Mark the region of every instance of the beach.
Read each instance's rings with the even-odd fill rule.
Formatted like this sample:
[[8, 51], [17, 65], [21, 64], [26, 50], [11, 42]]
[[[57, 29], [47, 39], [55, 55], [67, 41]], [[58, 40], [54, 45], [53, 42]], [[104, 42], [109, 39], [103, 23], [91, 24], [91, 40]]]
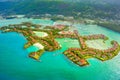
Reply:
[[40, 49], [44, 49], [44, 46], [39, 43], [36, 43], [32, 45]]
[[34, 31], [35, 35], [37, 35], [39, 37], [44, 37], [48, 36], [48, 34], [44, 32], [42, 32]]

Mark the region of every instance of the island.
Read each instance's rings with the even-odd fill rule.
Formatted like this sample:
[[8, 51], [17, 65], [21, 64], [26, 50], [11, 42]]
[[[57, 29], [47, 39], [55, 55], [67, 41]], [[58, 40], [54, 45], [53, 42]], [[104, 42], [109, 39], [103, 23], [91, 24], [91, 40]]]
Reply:
[[[61, 48], [65, 46], [61, 46], [59, 43], [59, 42], [56, 41], [56, 38], [67, 38], [74, 39], [78, 40], [80, 47], [81, 48], [76, 48], [72, 47], [64, 51], [63, 54], [69, 59], [76, 64], [80, 66], [84, 66], [89, 65], [89, 61], [88, 63], [87, 59], [92, 58], [97, 58], [99, 60], [104, 61], [109, 60], [116, 56], [119, 52], [120, 50], [120, 46], [118, 42], [116, 41], [111, 41], [111, 46], [107, 48], [103, 49], [96, 49], [98, 48], [88, 46], [87, 42], [94, 40], [102, 40], [104, 44], [109, 38], [108, 37], [102, 34], [98, 34], [86, 35], [83, 36], [76, 30], [71, 31], [70, 28], [70, 26], [59, 24], [60, 25], [46, 26], [42, 27], [42, 25], [35, 24], [28, 22], [24, 22], [20, 24], [13, 24], [6, 26], [1, 27], [0, 29], [2, 32], [3, 33], [12, 32], [16, 32], [21, 34], [27, 39], [27, 43], [24, 45], [24, 49], [26, 49], [30, 47], [30, 46], [34, 46], [38, 48], [39, 49], [38, 51], [29, 53], [29, 57], [34, 59], [38, 61], [39, 61], [40, 58], [45, 51], [53, 51], [61, 49]], [[93, 42], [94, 44], [94, 41]]]

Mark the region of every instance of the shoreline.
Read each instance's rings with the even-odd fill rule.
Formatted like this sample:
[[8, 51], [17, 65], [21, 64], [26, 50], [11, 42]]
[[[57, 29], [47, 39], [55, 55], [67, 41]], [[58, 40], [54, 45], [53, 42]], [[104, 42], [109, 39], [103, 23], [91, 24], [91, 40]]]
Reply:
[[[48, 26], [44, 29], [40, 29], [37, 27], [35, 27], [39, 25], [33, 25], [35, 26], [34, 30], [33, 28], [31, 28], [33, 24], [31, 23], [22, 23], [24, 24], [12, 25], [8, 26], [10, 27], [2, 27], [2, 29], [1, 29], [4, 33], [9, 32], [13, 32], [22, 33], [28, 41], [24, 46], [25, 49], [31, 46], [32, 45], [33, 45], [39, 48], [41, 50], [39, 50], [35, 52], [30, 53], [29, 56], [31, 58], [36, 59], [34, 60], [39, 60], [39, 59], [42, 55], [44, 52], [45, 51], [51, 51], [49, 52], [61, 49], [60, 44], [54, 39], [59, 38], [66, 38], [77, 39], [79, 44], [80, 48], [78, 48], [72, 47], [67, 49], [69, 50], [64, 51], [63, 54], [65, 54], [70, 60], [76, 64], [78, 64], [80, 66], [85, 66], [89, 64], [87, 60], [87, 59], [92, 57], [95, 58], [100, 59], [98, 60], [105, 61], [111, 59], [117, 55], [120, 50], [120, 45], [115, 41], [111, 41], [112, 47], [109, 48], [104, 50], [97, 49], [91, 48], [90, 47], [86, 45], [85, 41], [88, 40], [93, 40], [102, 39], [104, 41], [108, 40], [109, 38], [106, 36], [102, 34], [97, 34], [82, 36], [78, 34], [80, 33], [76, 30], [73, 31], [73, 33], [69, 32], [62, 32], [65, 34], [59, 34], [59, 32], [64, 31], [69, 31], [69, 27], [64, 25], [62, 25], [62, 29], [55, 26], [56, 27], [52, 26]], [[38, 36], [40, 35], [36, 35], [35, 36], [34, 31], [43, 32], [47, 33], [48, 36], [44, 37]], [[25, 28], [19, 27], [17, 26], [24, 26], [22, 25], [27, 26], [29, 26]], [[13, 27], [11, 28], [10, 26], [14, 26], [14, 29]], [[46, 30], [49, 28], [51, 30]], [[7, 32], [6, 30], [7, 28]], [[63, 45], [62, 47], [64, 47]]]
[[115, 24], [111, 23], [97, 23], [97, 25], [103, 27], [107, 29], [109, 29], [116, 32], [120, 33], [120, 25]]

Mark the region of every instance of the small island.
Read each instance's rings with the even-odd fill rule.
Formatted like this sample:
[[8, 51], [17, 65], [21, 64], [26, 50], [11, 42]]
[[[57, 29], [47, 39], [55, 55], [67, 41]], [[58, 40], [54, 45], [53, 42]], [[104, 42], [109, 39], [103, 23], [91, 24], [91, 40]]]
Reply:
[[34, 24], [28, 22], [24, 22], [20, 24], [15, 24], [1, 27], [0, 30], [3, 32], [1, 33], [12, 32], [16, 32], [21, 34], [27, 39], [27, 43], [24, 45], [24, 49], [26, 49], [30, 47], [30, 46], [34, 46], [38, 48], [39, 49], [38, 51], [29, 53], [29, 57], [34, 59], [38, 61], [39, 61], [40, 58], [45, 51], [53, 51], [61, 49], [61, 48], [65, 46], [62, 46], [54, 39], [59, 38], [67, 38], [74, 39], [78, 40], [80, 47], [81, 48], [76, 48], [72, 47], [67, 50], [66, 50], [62, 53], [69, 59], [76, 64], [80, 66], [90, 65], [88, 64], [90, 63], [86, 60], [89, 58], [97, 58], [99, 60], [104, 61], [109, 60], [116, 56], [119, 52], [120, 50], [120, 46], [117, 41], [111, 41], [111, 46], [105, 49], [99, 49], [88, 46], [87, 42], [89, 42], [91, 40], [98, 40], [98, 39], [103, 41], [104, 44], [109, 38], [106, 36], [102, 34], [87, 35], [83, 36], [79, 34], [77, 30], [75, 30], [71, 31], [69, 26], [65, 25], [58, 25], [48, 26], [42, 27], [42, 25]]

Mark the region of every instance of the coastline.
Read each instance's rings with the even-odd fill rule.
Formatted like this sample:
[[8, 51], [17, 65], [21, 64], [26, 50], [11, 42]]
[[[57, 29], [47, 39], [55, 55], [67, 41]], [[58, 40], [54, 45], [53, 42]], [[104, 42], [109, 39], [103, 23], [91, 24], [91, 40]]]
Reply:
[[[9, 32], [16, 32], [21, 33], [25, 36], [28, 41], [24, 46], [25, 49], [31, 46], [32, 45], [38, 47], [40, 50], [30, 53], [29, 56], [30, 57], [36, 60], [39, 60], [44, 51], [52, 51], [59, 50], [61, 48], [59, 43], [54, 39], [59, 38], [66, 38], [77, 39], [79, 43], [80, 48], [71, 47], [67, 50], [63, 52], [69, 59], [80, 66], [84, 66], [89, 64], [87, 60], [87, 59], [92, 57], [95, 58], [100, 59], [98, 60], [105, 61], [111, 59], [117, 55], [120, 48], [119, 44], [115, 41], [111, 41], [112, 47], [108, 48], [104, 50], [103, 50], [92, 48], [86, 45], [85, 41], [87, 40], [91, 40], [102, 39], [104, 41], [108, 40], [109, 38], [106, 36], [102, 34], [94, 34], [90, 35], [90, 34], [82, 36], [77, 30], [73, 30], [73, 32], [69, 31], [69, 28], [71, 27], [64, 25], [51, 26], [47, 26], [44, 28], [42, 30], [40, 25], [36, 25], [31, 23], [26, 22], [26, 23], [17, 24], [13, 25], [5, 26], [7, 27], [2, 27], [1, 29], [4, 33]], [[48, 36], [44, 36], [44, 33], [41, 32], [45, 32]], [[35, 35], [34, 31], [36, 31], [38, 35]], [[20, 27], [22, 26], [27, 26], [25, 27]], [[34, 25], [34, 28], [32, 28], [33, 26]], [[60, 34], [58, 33], [61, 32]]]
[[116, 32], [120, 33], [120, 25], [109, 23], [97, 23], [97, 25], [111, 30]]

